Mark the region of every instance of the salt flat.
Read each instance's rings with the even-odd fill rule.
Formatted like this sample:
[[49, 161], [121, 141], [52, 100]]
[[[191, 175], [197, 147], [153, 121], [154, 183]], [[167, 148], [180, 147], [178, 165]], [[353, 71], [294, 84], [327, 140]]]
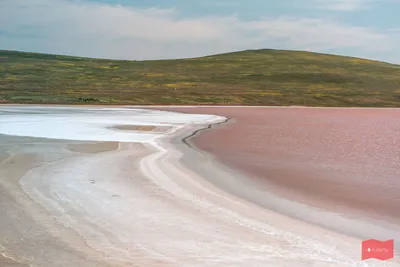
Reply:
[[[27, 266], [194, 266], [210, 267], [230, 266], [399, 266], [399, 261], [378, 262], [374, 261], [360, 262], [360, 240], [294, 219], [262, 207], [240, 197], [231, 194], [222, 187], [214, 185], [212, 175], [218, 175], [218, 179], [227, 181], [237, 174], [225, 172], [221, 165], [207, 155], [191, 149], [179, 140], [212, 123], [224, 121], [226, 117], [213, 115], [195, 115], [130, 108], [20, 107], [0, 107], [0, 149], [5, 152], [0, 167], [1, 210], [0, 223], [1, 227], [0, 252], [7, 261]], [[135, 131], [131, 127], [115, 129], [119, 125], [143, 125], [166, 126], [165, 132]], [[189, 168], [190, 164], [198, 167]]]

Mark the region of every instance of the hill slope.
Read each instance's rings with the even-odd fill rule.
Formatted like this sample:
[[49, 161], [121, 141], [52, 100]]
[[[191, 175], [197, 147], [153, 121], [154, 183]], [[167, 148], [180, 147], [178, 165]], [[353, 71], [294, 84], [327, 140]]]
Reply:
[[143, 61], [128, 61], [93, 59], [9, 51], [0, 51], [0, 103], [49, 103], [72, 104], [86, 103], [95, 104], [167, 104], [284, 105], [333, 106], [377, 106], [386, 107], [393, 106], [400, 107], [400, 66], [386, 63], [361, 59], [305, 52], [270, 50], [252, 50], [191, 59]]

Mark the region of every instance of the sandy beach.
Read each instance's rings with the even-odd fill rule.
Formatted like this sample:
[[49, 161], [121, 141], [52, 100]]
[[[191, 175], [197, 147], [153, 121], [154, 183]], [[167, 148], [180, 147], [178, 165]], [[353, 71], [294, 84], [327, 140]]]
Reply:
[[[0, 116], [0, 205], [0, 266], [172, 266], [176, 267], [217, 266], [400, 266], [399, 258], [384, 262], [375, 261], [361, 262], [360, 243], [365, 231], [357, 233], [353, 228], [369, 227], [377, 237], [391, 235], [398, 225], [391, 221], [397, 214], [390, 211], [380, 213], [386, 220], [372, 226], [374, 209], [362, 211], [358, 205], [336, 205], [335, 198], [313, 195], [300, 186], [289, 186], [291, 176], [280, 181], [260, 175], [272, 166], [292, 171], [294, 156], [284, 154], [283, 143], [288, 144], [311, 164], [309, 150], [317, 151], [318, 160], [323, 163], [323, 150], [308, 144], [302, 147], [288, 137], [290, 127], [279, 129], [273, 123], [279, 116], [281, 123], [292, 121], [291, 110], [286, 118], [276, 110], [255, 114], [251, 110], [225, 109], [179, 109], [186, 112], [221, 115], [217, 116], [201, 116], [157, 111], [127, 110], [121, 108], [106, 110], [51, 110], [51, 114], [44, 108], [35, 108], [21, 111], [18, 107], [7, 111], [8, 115]], [[348, 207], [360, 213], [357, 221], [343, 221], [341, 215], [346, 213]], [[58, 131], [40, 131], [34, 126], [53, 127], [55, 122], [66, 127]], [[325, 219], [338, 226], [330, 229], [322, 224]], [[351, 227], [349, 233], [341, 230], [340, 223]], [[313, 184], [315, 177], [306, 177], [305, 183]], [[285, 137], [278, 142], [281, 136], [272, 136], [271, 132], [280, 133]], [[315, 123], [321, 123], [317, 116], [308, 119]], [[260, 117], [271, 119], [260, 123]], [[310, 140], [316, 141], [317, 132]], [[233, 118], [225, 124], [226, 117]], [[389, 171], [385, 177], [392, 179]], [[204, 130], [217, 123], [211, 130]], [[322, 201], [315, 206], [315, 199]], [[316, 219], [309, 222], [305, 217]], [[396, 118], [395, 113], [387, 116]], [[267, 158], [272, 160], [265, 165]]]

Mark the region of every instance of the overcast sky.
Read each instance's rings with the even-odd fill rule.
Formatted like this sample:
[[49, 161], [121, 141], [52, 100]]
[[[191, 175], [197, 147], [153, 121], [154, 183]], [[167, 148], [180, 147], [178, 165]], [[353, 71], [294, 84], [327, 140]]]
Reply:
[[396, 63], [400, 63], [400, 0], [201, 0], [195, 1], [183, 0], [0, 0], [0, 49], [16, 50], [62, 54], [91, 57], [126, 59], [154, 59], [192, 57], [249, 49], [271, 48], [282, 49], [305, 50], [363, 57]]

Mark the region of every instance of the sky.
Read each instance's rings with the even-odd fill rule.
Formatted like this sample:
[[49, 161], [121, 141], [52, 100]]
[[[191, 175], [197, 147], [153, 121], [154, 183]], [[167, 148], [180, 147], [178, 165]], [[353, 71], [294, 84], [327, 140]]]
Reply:
[[303, 50], [367, 58], [400, 64], [400, 0], [200, 0], [196, 1], [184, 0], [0, 0], [0, 49], [58, 54], [102, 58], [141, 60], [146, 59], [162, 59], [195, 57], [242, 50], [270, 48], [275, 49]]

